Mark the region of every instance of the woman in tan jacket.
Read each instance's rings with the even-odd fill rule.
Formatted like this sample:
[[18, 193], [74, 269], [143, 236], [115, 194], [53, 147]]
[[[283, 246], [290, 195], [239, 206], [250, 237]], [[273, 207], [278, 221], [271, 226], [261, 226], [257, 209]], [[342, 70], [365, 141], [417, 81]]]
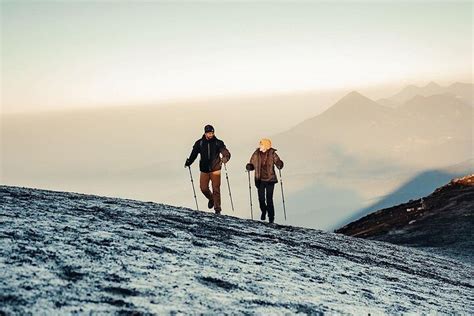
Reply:
[[269, 222], [273, 224], [275, 214], [273, 200], [274, 185], [278, 182], [274, 168], [275, 166], [279, 169], [283, 169], [283, 162], [276, 152], [276, 149], [272, 148], [271, 140], [267, 139], [262, 139], [259, 144], [259, 146], [252, 155], [249, 162], [246, 166], [246, 168], [249, 172], [255, 169], [255, 182], [258, 192], [259, 205], [262, 213], [261, 216], [261, 220], [266, 220], [266, 214], [268, 214]]

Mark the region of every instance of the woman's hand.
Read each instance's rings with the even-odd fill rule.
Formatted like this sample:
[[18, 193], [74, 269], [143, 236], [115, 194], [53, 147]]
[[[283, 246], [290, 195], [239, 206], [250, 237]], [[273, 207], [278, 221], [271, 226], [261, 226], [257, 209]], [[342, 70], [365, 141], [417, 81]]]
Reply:
[[278, 160], [275, 164], [278, 169], [282, 169], [284, 165], [283, 161], [282, 160]]

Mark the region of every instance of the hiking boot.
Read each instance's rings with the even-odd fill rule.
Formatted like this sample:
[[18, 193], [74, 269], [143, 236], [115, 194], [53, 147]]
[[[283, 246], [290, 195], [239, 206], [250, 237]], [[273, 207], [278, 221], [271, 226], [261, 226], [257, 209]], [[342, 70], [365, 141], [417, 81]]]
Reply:
[[261, 220], [265, 220], [266, 218], [266, 214], [262, 212], [261, 217], [260, 216]]
[[208, 202], [208, 208], [211, 209], [213, 208], [214, 204], [213, 198], [212, 200], [211, 198]]
[[269, 218], [269, 223], [274, 223], [274, 218]]
[[216, 209], [215, 212], [215, 214], [220, 215], [221, 213], [221, 209]]

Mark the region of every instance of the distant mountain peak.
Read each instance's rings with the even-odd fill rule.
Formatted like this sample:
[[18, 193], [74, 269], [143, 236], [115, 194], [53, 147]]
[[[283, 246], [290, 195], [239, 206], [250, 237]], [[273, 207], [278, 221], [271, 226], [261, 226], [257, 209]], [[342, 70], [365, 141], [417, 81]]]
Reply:
[[367, 118], [369, 114], [370, 116], [390, 108], [381, 105], [369, 98], [354, 90], [350, 92], [343, 97], [325, 112], [326, 114], [330, 115], [334, 115], [340, 117], [348, 117], [346, 116], [355, 117], [363, 117]]
[[434, 81], [430, 81], [425, 87], [426, 88], [441, 88], [441, 86], [435, 82]]
[[362, 94], [355, 90], [352, 91], [347, 94], [348, 95], [363, 96]]
[[372, 102], [376, 103], [373, 100], [363, 95], [357, 91], [355, 89], [344, 96], [340, 101], [352, 101], [359, 100]]

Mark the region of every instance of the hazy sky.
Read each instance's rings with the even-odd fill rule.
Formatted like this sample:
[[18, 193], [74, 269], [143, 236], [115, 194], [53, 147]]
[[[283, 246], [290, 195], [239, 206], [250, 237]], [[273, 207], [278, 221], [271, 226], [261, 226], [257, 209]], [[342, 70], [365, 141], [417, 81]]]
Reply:
[[207, 2], [181, 3], [126, 1], [65, 2], [1, 1], [2, 113], [17, 112], [50, 108], [159, 102], [163, 100], [247, 93], [267, 93], [299, 90], [353, 87], [393, 82], [423, 84], [429, 81], [471, 78], [472, 72], [472, 2], [437, 3], [433, 2], [306, 2], [284, 3], [280, 2], [240, 3]]

